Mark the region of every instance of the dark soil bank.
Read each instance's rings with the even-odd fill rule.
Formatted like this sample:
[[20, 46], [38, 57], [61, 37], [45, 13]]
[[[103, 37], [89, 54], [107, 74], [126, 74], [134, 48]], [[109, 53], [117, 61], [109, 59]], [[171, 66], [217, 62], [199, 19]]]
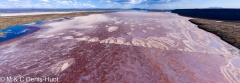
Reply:
[[175, 9], [177, 10], [173, 10], [172, 13], [176, 13], [180, 15], [185, 16], [199, 18], [211, 19], [220, 20], [236, 21], [240, 21], [240, 9]]
[[240, 49], [240, 23], [238, 22], [224, 22], [212, 20], [202, 19], [190, 19], [192, 20], [188, 20], [191, 22], [198, 25], [198, 27], [202, 29], [215, 34], [221, 38], [223, 40], [227, 42]]

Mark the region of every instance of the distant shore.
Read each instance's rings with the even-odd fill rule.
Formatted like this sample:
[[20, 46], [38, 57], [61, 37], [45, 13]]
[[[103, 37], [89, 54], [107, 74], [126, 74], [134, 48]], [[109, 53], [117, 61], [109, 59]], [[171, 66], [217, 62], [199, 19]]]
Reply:
[[30, 23], [38, 21], [47, 20], [60, 18], [73, 17], [82, 16], [92, 14], [98, 14], [112, 12], [110, 11], [92, 11], [90, 12], [50, 12], [34, 13], [20, 13], [6, 14], [2, 14], [0, 18], [1, 19], [0, 22], [0, 29], [7, 28], [7, 27], [17, 25]]
[[74, 13], [76, 12], [31, 12], [27, 13], [23, 12], [24, 13], [0, 13], [0, 16], [18, 16], [31, 15], [38, 15], [51, 14], [63, 14]]
[[[31, 13], [12, 13], [10, 14], [6, 13], [1, 15], [0, 20], [0, 30], [8, 27], [18, 25], [30, 23], [40, 21], [53, 19], [62, 18], [67, 18], [72, 17], [83, 16], [91, 14], [97, 14], [113, 12], [114, 11], [92, 11], [88, 12], [47, 12]], [[0, 32], [0, 36], [2, 36], [5, 34], [2, 32]]]
[[198, 27], [204, 30], [212, 33], [218, 36], [223, 40], [236, 47], [240, 49], [240, 23], [238, 22], [233, 22], [235, 21], [230, 22], [213, 20], [206, 19], [202, 19], [197, 18], [193, 19], [190, 19], [189, 21], [197, 25], [198, 25]]
[[177, 10], [173, 10], [172, 13], [175, 13], [179, 15], [194, 18], [189, 20], [189, 21], [197, 25], [198, 25], [198, 27], [204, 30], [212, 33], [218, 36], [223, 40], [236, 47], [240, 49], [240, 12], [239, 14], [240, 9], [175, 9]]

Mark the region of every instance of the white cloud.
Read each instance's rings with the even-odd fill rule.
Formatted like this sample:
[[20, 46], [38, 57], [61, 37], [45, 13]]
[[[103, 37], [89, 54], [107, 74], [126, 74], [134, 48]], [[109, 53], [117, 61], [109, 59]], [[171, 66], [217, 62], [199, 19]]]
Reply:
[[101, 2], [104, 2], [111, 3], [111, 0], [101, 0]]
[[73, 2], [70, 1], [58, 1], [59, 4], [69, 4]]
[[93, 8], [97, 7], [95, 5], [88, 2], [85, 3], [77, 0], [38, 0], [39, 1], [41, 2], [39, 3], [35, 3], [35, 1], [38, 1], [36, 0], [8, 0], [5, 2], [1, 2], [1, 0], [0, 1], [0, 8]]
[[43, 2], [49, 2], [49, 0], [40, 0]]
[[0, 3], [0, 7], [4, 8], [8, 8], [10, 6], [3, 3]]
[[18, 2], [20, 0], [7, 0], [10, 2]]
[[135, 5], [140, 4], [165, 4], [171, 2], [183, 1], [187, 1], [185, 0], [101, 0], [101, 1], [109, 3], [114, 2], [120, 3], [123, 4], [132, 4], [134, 5], [137, 4]]
[[129, 3], [132, 4], [138, 4], [142, 2], [142, 0], [130, 0]]
[[[54, 5], [58, 7], [71, 8], [93, 8], [97, 6], [94, 5], [89, 3], [85, 3], [79, 2], [75, 0], [71, 1], [56, 1], [56, 5]], [[63, 5], [64, 5], [64, 6], [63, 7]]]
[[87, 3], [83, 3], [82, 6], [87, 7], [93, 7], [93, 8], [97, 6]]

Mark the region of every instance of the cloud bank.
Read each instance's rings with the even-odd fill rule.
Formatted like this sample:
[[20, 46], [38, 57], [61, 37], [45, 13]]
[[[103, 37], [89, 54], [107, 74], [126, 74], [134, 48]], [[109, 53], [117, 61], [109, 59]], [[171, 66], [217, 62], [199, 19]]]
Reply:
[[181, 1], [183, 0], [102, 0], [109, 3], [113, 3], [111, 2], [115, 3], [114, 2], [122, 4], [163, 4], [171, 2]]
[[95, 5], [90, 3], [89, 1], [85, 1], [71, 0], [3, 0], [3, 1], [1, 0], [0, 4], [0, 8], [93, 8], [97, 7]]
[[1, 8], [131, 8], [135, 7], [140, 8], [158, 8], [175, 6], [177, 5], [172, 3], [174, 2], [189, 1], [194, 1], [192, 0], [3, 0], [3, 1], [1, 0], [0, 7]]

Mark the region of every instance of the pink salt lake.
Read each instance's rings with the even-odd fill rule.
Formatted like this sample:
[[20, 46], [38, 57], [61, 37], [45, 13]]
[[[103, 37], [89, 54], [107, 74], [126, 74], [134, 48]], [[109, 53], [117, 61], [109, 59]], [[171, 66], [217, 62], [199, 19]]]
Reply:
[[103, 14], [97, 14], [86, 16], [76, 17], [70, 20], [66, 20], [62, 21], [45, 23], [41, 25], [36, 25], [41, 29], [31, 34], [8, 41], [0, 43], [0, 76], [13, 76], [36, 77], [58, 77], [60, 83], [93, 83], [97, 82], [116, 83], [116, 82], [125, 83], [129, 82], [132, 83], [240, 83], [240, 54], [239, 50], [223, 41], [215, 35], [202, 30], [192, 23], [188, 22], [189, 18], [178, 16], [178, 15], [166, 12], [137, 12], [129, 11], [127, 12], [119, 12]]

